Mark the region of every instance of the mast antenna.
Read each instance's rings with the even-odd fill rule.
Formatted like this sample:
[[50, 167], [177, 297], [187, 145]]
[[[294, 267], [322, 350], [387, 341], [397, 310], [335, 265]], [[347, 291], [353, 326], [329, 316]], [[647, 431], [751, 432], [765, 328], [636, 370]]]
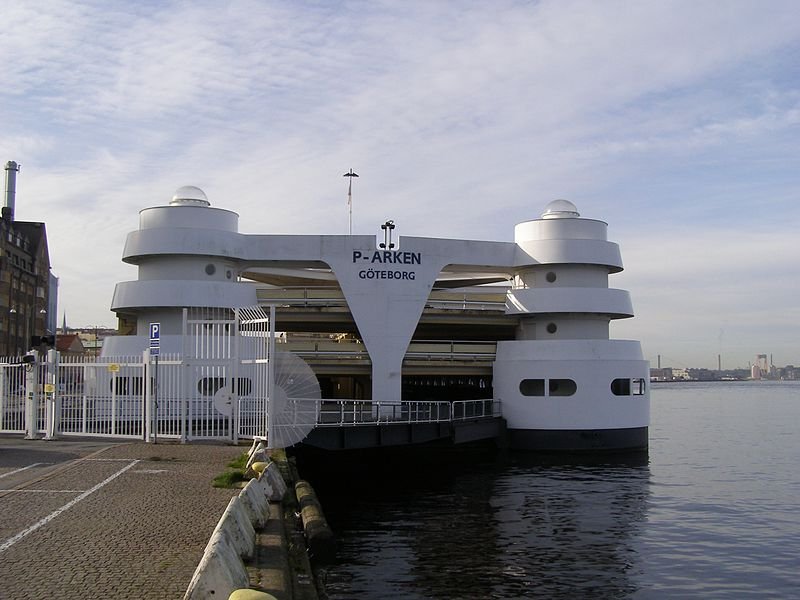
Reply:
[[354, 172], [352, 168], [346, 173], [342, 176], [349, 178], [348, 191], [348, 197], [349, 219], [349, 234], [352, 235], [352, 178], [360, 176]]

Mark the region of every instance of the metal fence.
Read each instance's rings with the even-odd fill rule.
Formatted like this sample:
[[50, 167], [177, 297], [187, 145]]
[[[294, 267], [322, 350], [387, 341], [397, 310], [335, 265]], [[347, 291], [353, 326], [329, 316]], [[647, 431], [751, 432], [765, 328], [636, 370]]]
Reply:
[[97, 436], [155, 441], [163, 437], [185, 441], [201, 439], [229, 440], [267, 438], [270, 447], [286, 447], [301, 441], [315, 426], [343, 427], [392, 422], [422, 423], [499, 416], [499, 404], [490, 400], [450, 402], [389, 402], [321, 399], [318, 381], [309, 366], [292, 352], [275, 352], [274, 307], [269, 314], [259, 307], [229, 309], [183, 309], [182, 354], [158, 354], [146, 348], [140, 355], [115, 357], [60, 356], [54, 349], [41, 356], [34, 352], [24, 357], [0, 360], [0, 433], [24, 433], [26, 437]]
[[20, 359], [16, 360], [2, 359], [0, 363], [0, 432], [23, 432], [25, 428], [26, 373], [25, 366]]

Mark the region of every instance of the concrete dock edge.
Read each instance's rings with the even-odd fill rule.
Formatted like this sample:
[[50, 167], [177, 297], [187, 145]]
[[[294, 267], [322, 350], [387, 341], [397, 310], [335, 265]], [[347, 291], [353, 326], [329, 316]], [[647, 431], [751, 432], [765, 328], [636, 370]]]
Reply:
[[[308, 537], [299, 530], [298, 519], [300, 508], [296, 495], [291, 493], [282, 473], [294, 473], [285, 465], [281, 466], [271, 458], [265, 457], [266, 450], [262, 443], [253, 445], [249, 451], [248, 470], [253, 464], [266, 462], [258, 476], [250, 479], [237, 496], [232, 498], [213, 533], [184, 596], [184, 600], [195, 600], [211, 598], [228, 598], [236, 591], [239, 597], [247, 590], [265, 593], [278, 600], [316, 600], [318, 595], [309, 559]], [[286, 461], [285, 455], [280, 452], [280, 460]], [[321, 515], [321, 508], [315, 514]]]

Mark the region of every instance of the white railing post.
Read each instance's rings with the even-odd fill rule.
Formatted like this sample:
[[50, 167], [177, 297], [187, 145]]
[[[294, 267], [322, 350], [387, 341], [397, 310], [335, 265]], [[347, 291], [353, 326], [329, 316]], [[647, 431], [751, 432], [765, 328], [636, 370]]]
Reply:
[[142, 355], [144, 375], [144, 384], [145, 390], [144, 397], [144, 410], [143, 412], [145, 416], [144, 441], [150, 443], [152, 439], [153, 394], [151, 389], [150, 366], [150, 354], [149, 347], [143, 351]]
[[25, 419], [25, 439], [31, 440], [36, 439], [38, 415], [39, 384], [37, 379], [38, 371], [38, 352], [34, 350], [25, 356], [25, 360], [31, 358], [31, 362], [26, 362], [24, 367], [26, 372], [25, 389], [25, 409], [24, 413]]
[[275, 352], [275, 332], [276, 306], [270, 304], [269, 325], [267, 379], [267, 385], [266, 420], [267, 446], [271, 449], [275, 440], [273, 428], [274, 426], [272, 404], [272, 397], [275, 385], [275, 372], [274, 368]]
[[45, 390], [46, 406], [46, 430], [44, 439], [49, 440], [55, 439], [58, 431], [58, 425], [60, 421], [59, 400], [59, 395], [57, 390], [58, 374], [58, 353], [53, 347], [47, 351], [47, 369], [46, 384], [51, 387], [51, 391]]
[[118, 383], [117, 376], [118, 372], [112, 369], [110, 383], [111, 401], [111, 416], [110, 435], [115, 436], [117, 432], [117, 387]]
[[241, 388], [239, 375], [240, 357], [240, 349], [241, 339], [240, 324], [242, 316], [238, 307], [234, 311], [233, 337], [232, 352], [231, 385], [231, 429], [232, 443], [238, 444], [240, 421], [240, 400]]
[[85, 358], [82, 364], [82, 394], [81, 405], [82, 409], [81, 416], [81, 433], [87, 433], [88, 421], [88, 417], [87, 413], [88, 407], [88, 397], [87, 399], [88, 392], [87, 388], [89, 379], [88, 374], [90, 370]]
[[4, 364], [0, 367], [0, 429], [5, 429], [4, 416], [6, 413], [5, 406], [9, 401], [6, 382], [6, 372], [9, 367]]
[[189, 348], [188, 323], [188, 308], [182, 308], [182, 352], [181, 361], [179, 365], [178, 374], [180, 379], [178, 387], [181, 391], [180, 408], [180, 439], [181, 443], [186, 443], [188, 438], [187, 431], [188, 427], [187, 423], [188, 415], [189, 391], [190, 387], [189, 366], [187, 359]]

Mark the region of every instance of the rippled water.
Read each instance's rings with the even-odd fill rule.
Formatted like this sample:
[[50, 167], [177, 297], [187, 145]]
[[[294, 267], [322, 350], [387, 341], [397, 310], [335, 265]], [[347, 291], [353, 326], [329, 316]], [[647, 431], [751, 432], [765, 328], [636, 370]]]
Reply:
[[302, 462], [300, 471], [314, 483], [339, 543], [337, 562], [327, 570], [327, 589], [330, 599], [427, 598], [672, 598], [799, 597], [800, 591], [800, 442], [796, 431], [800, 421], [800, 382], [655, 384], [653, 388], [649, 456], [627, 461], [543, 461], [529, 454], [496, 454], [485, 451], [433, 457], [428, 454], [390, 455], [361, 463], [346, 471], [318, 471]]

